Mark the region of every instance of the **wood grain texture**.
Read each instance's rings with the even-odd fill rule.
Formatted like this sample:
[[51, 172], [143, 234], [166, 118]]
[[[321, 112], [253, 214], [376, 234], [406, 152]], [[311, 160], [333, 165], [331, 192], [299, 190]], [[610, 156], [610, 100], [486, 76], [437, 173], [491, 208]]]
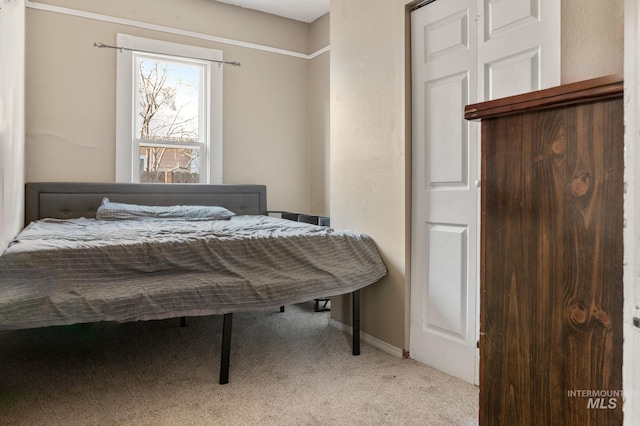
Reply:
[[[621, 93], [614, 99], [609, 92], [604, 100], [525, 112], [498, 118], [485, 118], [482, 123], [482, 194], [480, 423], [488, 425], [526, 425], [530, 424], [567, 425], [614, 425], [622, 423], [622, 396], [611, 402], [612, 392], [622, 390], [622, 371], [623, 175], [623, 107]], [[571, 394], [582, 391], [608, 391], [603, 400]]]

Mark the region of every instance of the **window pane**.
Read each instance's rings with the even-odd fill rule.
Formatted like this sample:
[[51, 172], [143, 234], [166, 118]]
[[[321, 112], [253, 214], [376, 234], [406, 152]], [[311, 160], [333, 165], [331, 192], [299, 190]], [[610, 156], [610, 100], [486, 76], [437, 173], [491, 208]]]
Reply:
[[146, 146], [140, 146], [139, 154], [140, 158], [140, 183], [196, 183], [200, 182], [200, 149], [192, 147], [185, 148]]
[[199, 97], [202, 67], [197, 65], [175, 62], [158, 60], [146, 57], [137, 57], [138, 83], [138, 98], [136, 131], [139, 138], [143, 140], [162, 140], [182, 142], [200, 142], [199, 127]]

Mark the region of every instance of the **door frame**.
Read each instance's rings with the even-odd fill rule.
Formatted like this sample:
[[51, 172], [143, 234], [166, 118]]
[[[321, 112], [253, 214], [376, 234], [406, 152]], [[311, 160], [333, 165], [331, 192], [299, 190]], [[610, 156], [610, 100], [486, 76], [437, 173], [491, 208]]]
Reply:
[[638, 223], [640, 208], [640, 151], [637, 147], [640, 141], [640, 69], [638, 49], [640, 49], [640, 0], [625, 0], [624, 7], [624, 75], [625, 97], [625, 163], [624, 178], [627, 188], [624, 203], [624, 217], [626, 224], [624, 231], [624, 270], [623, 283], [624, 287], [623, 340], [623, 388], [625, 399], [623, 406], [624, 424], [629, 426], [640, 424], [640, 359], [637, 355], [640, 350], [640, 325], [634, 325], [634, 318], [640, 318], [640, 309], [635, 307], [640, 305], [640, 268], [640, 227]]

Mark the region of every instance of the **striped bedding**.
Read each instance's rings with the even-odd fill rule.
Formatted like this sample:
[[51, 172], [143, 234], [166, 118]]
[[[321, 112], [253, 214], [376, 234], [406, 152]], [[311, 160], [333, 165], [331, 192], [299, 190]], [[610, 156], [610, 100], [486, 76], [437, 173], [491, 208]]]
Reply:
[[220, 314], [267, 308], [352, 292], [377, 281], [387, 272], [371, 238], [356, 232], [342, 231], [266, 216], [235, 216], [228, 220], [196, 221], [151, 219], [147, 220], [105, 221], [84, 218], [67, 220], [45, 219], [33, 222], [20, 233], [0, 258], [0, 329], [16, 329], [101, 321], [129, 321], [159, 319], [182, 316]]

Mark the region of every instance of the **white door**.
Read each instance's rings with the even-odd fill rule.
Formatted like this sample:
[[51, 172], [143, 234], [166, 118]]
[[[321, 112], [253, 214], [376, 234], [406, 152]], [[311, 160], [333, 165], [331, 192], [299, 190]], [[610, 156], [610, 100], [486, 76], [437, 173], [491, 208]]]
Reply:
[[[412, 239], [410, 357], [469, 382], [477, 384], [479, 357], [477, 348], [479, 308], [479, 124], [466, 122], [463, 117], [465, 105], [553, 86], [559, 84], [560, 4], [557, 0], [438, 0], [414, 10], [411, 15], [413, 126]], [[548, 29], [541, 29], [543, 16], [549, 14]], [[555, 8], [556, 14], [540, 9], [547, 4]], [[549, 55], [544, 57], [548, 45]]]
[[561, 2], [557, 0], [478, 0], [478, 64], [479, 82], [478, 102], [510, 96], [560, 85], [560, 30]]

